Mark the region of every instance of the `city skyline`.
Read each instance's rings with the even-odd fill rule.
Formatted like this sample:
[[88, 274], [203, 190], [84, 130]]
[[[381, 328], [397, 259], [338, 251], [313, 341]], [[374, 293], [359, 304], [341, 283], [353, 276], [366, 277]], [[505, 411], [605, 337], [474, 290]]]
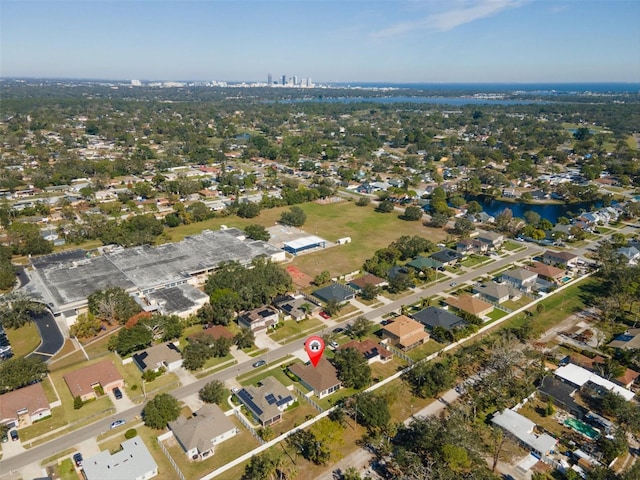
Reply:
[[0, 76], [9, 77], [181, 80], [267, 82], [267, 73], [271, 71], [275, 83], [286, 72], [301, 72], [303, 78], [314, 78], [314, 82], [473, 83], [508, 82], [522, 83], [551, 82], [640, 82], [640, 1], [561, 0], [554, 2], [532, 0], [378, 1], [322, 2], [317, 0], [285, 1], [187, 1], [51, 2], [2, 0], [0, 63]]

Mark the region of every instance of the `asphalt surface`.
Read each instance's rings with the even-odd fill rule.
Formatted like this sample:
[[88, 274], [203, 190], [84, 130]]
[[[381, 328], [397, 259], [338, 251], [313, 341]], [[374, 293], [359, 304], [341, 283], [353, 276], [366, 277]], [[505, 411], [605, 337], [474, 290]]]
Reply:
[[[56, 439], [29, 449], [22, 453], [0, 462], [0, 475], [20, 468], [48, 457], [88, 439], [93, 438], [109, 430], [109, 426], [114, 420], [123, 419], [129, 423], [139, 417], [144, 406], [141, 404], [69, 433], [61, 435]], [[176, 389], [170, 393], [180, 400], [199, 391], [204, 385], [213, 380], [227, 381], [247, 372], [255, 370], [252, 365], [256, 360], [261, 359], [274, 361], [304, 348], [302, 339], [283, 346], [265, 354], [211, 375], [195, 382]], [[391, 303], [364, 314], [367, 319], [376, 319], [388, 313], [399, 310], [402, 305], [417, 302], [422, 298], [439, 293], [448, 288], [451, 278], [446, 278], [444, 282], [422, 290], [418, 290], [411, 294]], [[523, 243], [525, 250], [498, 260], [489, 264], [458, 276], [455, 280], [459, 285], [518, 260], [539, 253], [543, 248]], [[49, 325], [53, 327], [62, 341], [62, 337], [52, 317]], [[334, 325], [318, 333], [320, 336], [330, 331], [338, 325]], [[345, 321], [340, 326], [345, 326], [349, 321]]]
[[33, 321], [38, 329], [41, 339], [41, 343], [35, 351], [28, 355], [30, 357], [36, 357], [40, 358], [44, 361], [48, 360], [61, 349], [64, 344], [64, 338], [53, 316], [50, 311], [46, 310], [43, 314], [32, 314]]

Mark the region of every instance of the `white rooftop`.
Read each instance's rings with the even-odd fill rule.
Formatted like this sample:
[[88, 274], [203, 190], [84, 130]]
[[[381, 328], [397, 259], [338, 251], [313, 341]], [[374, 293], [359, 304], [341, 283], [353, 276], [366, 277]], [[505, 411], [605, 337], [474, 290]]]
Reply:
[[582, 367], [570, 363], [560, 367], [555, 371], [555, 375], [571, 383], [581, 387], [589, 381], [617, 394], [621, 395], [625, 400], [629, 401], [633, 399], [635, 395], [633, 392], [614, 383]]
[[323, 238], [313, 235], [303, 237], [290, 241], [284, 243], [285, 246], [293, 249], [299, 249], [313, 245], [321, 243], [326, 242]]
[[534, 422], [512, 410], [506, 409], [504, 411], [496, 413], [493, 417], [491, 421], [502, 428], [506, 431], [520, 440], [523, 444], [540, 453], [545, 454], [554, 448], [557, 442], [556, 439], [547, 434], [537, 436], [532, 433], [535, 426]]
[[157, 465], [146, 446], [140, 437], [136, 437], [125, 441], [121, 444], [122, 450], [112, 455], [110, 454], [109, 450], [105, 450], [94, 456], [87, 459], [83, 462], [83, 468], [87, 480], [135, 480], [141, 478], [150, 478], [158, 474]]

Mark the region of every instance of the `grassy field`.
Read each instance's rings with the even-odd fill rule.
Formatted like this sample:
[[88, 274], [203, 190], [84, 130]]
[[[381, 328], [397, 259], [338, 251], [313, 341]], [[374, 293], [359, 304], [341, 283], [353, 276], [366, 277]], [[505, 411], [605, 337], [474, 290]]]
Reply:
[[303, 336], [308, 332], [312, 332], [320, 329], [324, 326], [323, 322], [315, 318], [310, 317], [310, 318], [298, 322], [291, 320], [283, 322], [283, 326], [273, 331], [269, 332], [269, 337], [276, 342], [281, 342], [287, 339]]
[[39, 346], [41, 339], [35, 323], [29, 322], [18, 329], [10, 329], [8, 328], [5, 330], [13, 352], [15, 357], [23, 357], [32, 352]]
[[438, 342], [431, 338], [428, 342], [405, 353], [413, 360], [418, 361], [442, 349], [445, 345]]

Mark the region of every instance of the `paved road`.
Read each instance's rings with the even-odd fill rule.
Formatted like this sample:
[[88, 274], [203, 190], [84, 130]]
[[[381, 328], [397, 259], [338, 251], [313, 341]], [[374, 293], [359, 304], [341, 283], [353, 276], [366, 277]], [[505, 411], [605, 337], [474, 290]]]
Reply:
[[[53, 441], [34, 447], [20, 454], [4, 460], [0, 464], [0, 474], [17, 469], [29, 464], [51, 456], [58, 452], [71, 447], [84, 440], [92, 438], [109, 429], [109, 425], [116, 419], [124, 419], [129, 422], [141, 413], [143, 405], [138, 405], [127, 410], [57, 438]], [[303, 340], [298, 340], [265, 354], [199, 380], [191, 384], [180, 387], [171, 392], [176, 398], [181, 399], [196, 393], [207, 383], [214, 379], [224, 381], [230, 380], [242, 374], [253, 370], [252, 363], [259, 358], [272, 361], [303, 349]], [[418, 289], [410, 295], [364, 314], [365, 318], [381, 320], [382, 315], [399, 310], [402, 305], [418, 302], [421, 298], [430, 296], [442, 292], [443, 287], [442, 283], [423, 290]], [[522, 244], [527, 248], [520, 252], [498, 260], [487, 265], [463, 274], [455, 279], [458, 284], [468, 281], [513, 262], [538, 253], [542, 249], [536, 246]], [[329, 333], [335, 326], [324, 329], [320, 334]], [[452, 280], [447, 278], [446, 282]]]
[[55, 319], [49, 310], [47, 310], [43, 313], [39, 314], [33, 314], [33, 320], [39, 331], [41, 339], [41, 343], [37, 349], [28, 356], [30, 357], [40, 357], [44, 361], [48, 360], [64, 346], [64, 338], [59, 328]]

